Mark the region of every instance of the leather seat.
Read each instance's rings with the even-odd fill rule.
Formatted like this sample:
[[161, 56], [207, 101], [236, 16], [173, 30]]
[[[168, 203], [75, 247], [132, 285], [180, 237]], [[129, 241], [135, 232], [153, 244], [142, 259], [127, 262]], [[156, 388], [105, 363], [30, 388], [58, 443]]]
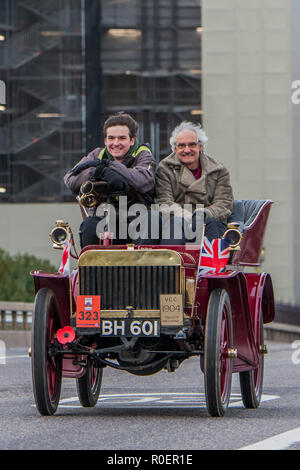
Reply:
[[228, 223], [235, 222], [239, 223], [239, 228], [242, 233], [245, 228], [249, 227], [255, 219], [259, 212], [262, 207], [269, 200], [234, 200], [233, 211], [231, 215], [228, 219]]
[[234, 203], [233, 212], [228, 219], [228, 223], [233, 222], [237, 222], [239, 225], [239, 229], [242, 234], [242, 240], [240, 246], [240, 250], [235, 252], [232, 260], [233, 264], [236, 264], [252, 266], [258, 266], [260, 263], [260, 256], [269, 213], [272, 202], [271, 200], [235, 200]]

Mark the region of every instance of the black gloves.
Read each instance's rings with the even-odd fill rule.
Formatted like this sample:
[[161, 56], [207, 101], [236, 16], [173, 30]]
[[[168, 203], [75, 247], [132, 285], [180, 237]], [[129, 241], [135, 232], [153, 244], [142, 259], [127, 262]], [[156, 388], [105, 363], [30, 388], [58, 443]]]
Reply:
[[74, 167], [72, 171], [72, 175], [75, 176], [77, 175], [84, 170], [88, 168], [94, 167], [95, 171], [94, 176], [96, 180], [101, 179], [103, 170], [107, 167], [108, 163], [108, 159], [104, 159], [100, 160], [88, 161], [80, 164], [80, 163]]
[[97, 182], [98, 181], [103, 179], [103, 173], [105, 169], [106, 169], [108, 164], [108, 160], [106, 159], [100, 161], [99, 162], [95, 170], [94, 174], [94, 178]]
[[124, 177], [114, 170], [108, 167], [105, 167], [103, 171], [102, 176], [102, 180], [107, 182], [108, 184], [108, 189], [111, 191], [123, 191], [128, 194], [129, 189], [129, 185], [127, 181]]
[[79, 164], [74, 167], [72, 171], [72, 175], [76, 176], [81, 172], [86, 169], [94, 167], [95, 169], [93, 180], [100, 181], [106, 181], [108, 184], [108, 191], [121, 191], [127, 193], [129, 190], [129, 185], [127, 181], [124, 177], [114, 170], [108, 167], [109, 160], [105, 159], [99, 160], [89, 161]]

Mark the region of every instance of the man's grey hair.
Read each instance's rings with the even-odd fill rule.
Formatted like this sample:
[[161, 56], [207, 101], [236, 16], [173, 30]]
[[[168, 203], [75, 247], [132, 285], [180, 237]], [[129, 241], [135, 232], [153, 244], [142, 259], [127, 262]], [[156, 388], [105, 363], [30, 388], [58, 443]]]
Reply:
[[202, 143], [205, 149], [208, 138], [205, 132], [200, 124], [196, 124], [191, 122], [184, 121], [176, 127], [175, 128], [172, 133], [170, 139], [170, 144], [173, 152], [175, 150], [176, 142], [178, 134], [183, 131], [193, 131], [197, 134], [198, 143]]

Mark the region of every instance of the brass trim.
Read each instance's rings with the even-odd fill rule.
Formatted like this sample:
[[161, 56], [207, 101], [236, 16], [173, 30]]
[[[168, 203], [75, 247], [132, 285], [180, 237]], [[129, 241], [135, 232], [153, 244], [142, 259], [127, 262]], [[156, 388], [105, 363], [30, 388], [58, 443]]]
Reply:
[[104, 249], [106, 250], [89, 250], [84, 252], [80, 257], [78, 262], [78, 266], [159, 266], [163, 265], [168, 266], [181, 266], [181, 257], [177, 252], [170, 250], [110, 250]]
[[227, 351], [227, 357], [230, 358], [237, 358], [238, 355], [237, 350], [238, 349], [233, 348], [229, 348]]
[[262, 354], [268, 354], [269, 350], [268, 352], [268, 346], [266, 345], [260, 345], [259, 348], [259, 352]]
[[[100, 313], [100, 318], [128, 318], [128, 310], [101, 310]], [[160, 319], [161, 315], [160, 310], [134, 310], [133, 313], [134, 311], [132, 318], [155, 318]], [[184, 310], [183, 311], [183, 318], [189, 320], [190, 316], [186, 314]], [[72, 318], [76, 318], [76, 310], [71, 316]]]
[[[100, 313], [100, 318], [128, 318], [128, 311], [126, 310], [101, 310]], [[160, 318], [160, 310], [134, 310], [133, 313], [133, 317], [131, 318]]]
[[185, 283], [185, 299], [186, 303], [188, 306], [192, 306], [194, 305], [195, 295], [195, 279], [193, 278], [186, 278]]
[[180, 294], [182, 294], [183, 298], [183, 307], [185, 304], [184, 302], [185, 298], [185, 292], [186, 288], [185, 281], [185, 270], [183, 266], [181, 266], [180, 271], [180, 285], [179, 283]]
[[185, 256], [189, 258], [193, 263], [194, 264], [196, 264], [196, 261], [194, 257], [189, 253], [185, 252], [184, 255]]

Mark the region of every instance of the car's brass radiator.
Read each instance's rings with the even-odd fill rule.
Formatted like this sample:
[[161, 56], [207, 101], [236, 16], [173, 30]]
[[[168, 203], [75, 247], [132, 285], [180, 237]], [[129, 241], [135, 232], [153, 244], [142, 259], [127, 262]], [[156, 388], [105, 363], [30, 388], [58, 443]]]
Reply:
[[159, 309], [159, 298], [160, 294], [171, 294], [180, 292], [180, 266], [79, 266], [79, 291], [81, 295], [101, 295], [101, 309], [110, 310], [114, 310], [123, 309], [127, 306], [131, 306], [135, 309]]

